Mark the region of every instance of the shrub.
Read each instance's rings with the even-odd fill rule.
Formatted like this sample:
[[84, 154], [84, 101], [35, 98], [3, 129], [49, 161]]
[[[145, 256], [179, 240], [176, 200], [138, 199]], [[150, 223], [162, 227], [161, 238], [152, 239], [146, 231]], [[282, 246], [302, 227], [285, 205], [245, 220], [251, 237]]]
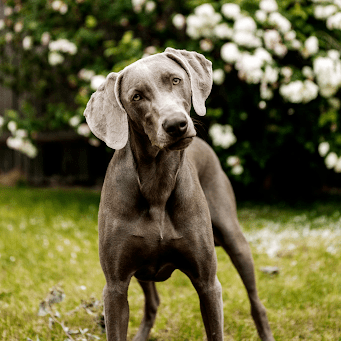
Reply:
[[98, 141], [91, 134], [82, 115], [88, 99], [110, 71], [118, 71], [143, 56], [163, 51], [166, 46], [198, 51], [212, 61], [214, 85], [207, 103], [208, 111], [206, 122], [211, 125], [209, 136], [225, 170], [235, 182], [247, 185], [274, 180], [286, 184], [285, 178], [307, 179], [307, 184], [311, 183], [311, 177], [325, 177], [341, 172], [340, 96], [341, 78], [340, 42], [341, 16], [341, 0], [319, 1], [271, 0], [204, 3], [200, 1], [179, 2], [170, 0], [159, 1], [131, 0], [106, 0], [48, 1], [37, 0], [22, 3], [7, 1], [5, 9], [5, 19], [1, 21], [0, 56], [2, 62], [0, 68], [1, 82], [10, 87], [22, 100], [19, 109], [7, 111], [5, 117], [0, 118], [0, 125], [13, 133], [7, 144], [34, 157], [36, 153], [32, 142], [39, 131], [72, 128], [82, 135], [89, 137], [89, 142], [96, 145]]

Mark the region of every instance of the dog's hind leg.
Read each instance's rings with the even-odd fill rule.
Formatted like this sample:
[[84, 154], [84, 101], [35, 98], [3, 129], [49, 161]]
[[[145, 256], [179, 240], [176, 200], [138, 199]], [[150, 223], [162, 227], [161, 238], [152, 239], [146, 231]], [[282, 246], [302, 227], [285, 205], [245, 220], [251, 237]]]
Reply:
[[254, 270], [254, 265], [250, 248], [248, 243], [241, 229], [237, 218], [236, 205], [234, 195], [231, 184], [222, 170], [218, 170], [214, 177], [207, 178], [201, 183], [209, 206], [212, 222], [215, 241], [225, 249], [238, 272], [242, 280], [247, 291], [251, 306], [251, 313], [260, 337], [264, 341], [274, 341], [268, 321], [265, 309], [258, 296]]
[[133, 339], [133, 341], [146, 341], [148, 338], [151, 329], [154, 323], [156, 316], [158, 306], [160, 302], [156, 287], [154, 282], [144, 282], [137, 280], [142, 287], [145, 297], [144, 315], [137, 333]]

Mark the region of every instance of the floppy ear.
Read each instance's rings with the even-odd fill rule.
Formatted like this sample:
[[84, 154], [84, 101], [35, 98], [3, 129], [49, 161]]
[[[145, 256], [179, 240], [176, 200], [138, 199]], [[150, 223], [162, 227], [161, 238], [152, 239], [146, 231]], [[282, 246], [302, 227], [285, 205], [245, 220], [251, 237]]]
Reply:
[[127, 115], [122, 105], [118, 96], [119, 92], [118, 90], [120, 81], [120, 74], [115, 73], [111, 73], [107, 76], [106, 80], [91, 97], [84, 112], [88, 126], [95, 136], [104, 141], [107, 145], [109, 147], [113, 149], [121, 149], [126, 145], [128, 137], [128, 126]]
[[198, 115], [203, 116], [206, 114], [205, 102], [211, 91], [212, 85], [212, 63], [208, 60], [202, 55], [198, 53], [184, 50], [178, 50], [171, 48], [167, 48], [165, 51], [166, 56], [174, 60], [184, 68], [188, 75], [190, 80], [191, 86], [193, 107]]

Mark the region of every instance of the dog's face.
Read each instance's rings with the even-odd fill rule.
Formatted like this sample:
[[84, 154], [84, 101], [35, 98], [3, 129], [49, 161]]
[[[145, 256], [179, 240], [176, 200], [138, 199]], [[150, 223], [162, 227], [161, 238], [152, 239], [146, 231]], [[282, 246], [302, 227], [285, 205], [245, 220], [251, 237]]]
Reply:
[[212, 84], [212, 64], [202, 55], [195, 52], [167, 48], [165, 52], [142, 59], [130, 65], [117, 74], [113, 72], [108, 75], [106, 80], [91, 97], [84, 112], [88, 124], [92, 132], [100, 139], [106, 142], [108, 146], [114, 149], [121, 149], [126, 145], [129, 134], [128, 124], [137, 131], [147, 135], [152, 145], [162, 149], [180, 150], [186, 148], [196, 134], [193, 123], [189, 115], [192, 103], [197, 114], [201, 116], [206, 114], [205, 102], [211, 90]]
[[196, 133], [192, 119], [190, 118], [191, 100], [191, 87], [190, 80], [186, 72], [178, 63], [162, 54], [157, 55], [141, 60], [133, 64], [122, 73], [119, 94], [121, 102], [124, 108], [133, 124], [133, 128], [147, 135], [152, 145], [162, 149], [180, 150], [185, 148], [189, 145]]

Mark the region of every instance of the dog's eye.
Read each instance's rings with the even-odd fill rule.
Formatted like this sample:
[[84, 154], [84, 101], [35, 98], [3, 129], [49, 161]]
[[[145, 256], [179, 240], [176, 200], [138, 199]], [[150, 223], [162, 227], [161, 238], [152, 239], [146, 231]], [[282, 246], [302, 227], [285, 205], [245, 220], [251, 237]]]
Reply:
[[181, 81], [181, 79], [179, 78], [174, 78], [173, 81], [173, 85], [178, 85]]
[[139, 94], [135, 94], [132, 99], [134, 100], [132, 101], [138, 101], [142, 99], [142, 98]]

